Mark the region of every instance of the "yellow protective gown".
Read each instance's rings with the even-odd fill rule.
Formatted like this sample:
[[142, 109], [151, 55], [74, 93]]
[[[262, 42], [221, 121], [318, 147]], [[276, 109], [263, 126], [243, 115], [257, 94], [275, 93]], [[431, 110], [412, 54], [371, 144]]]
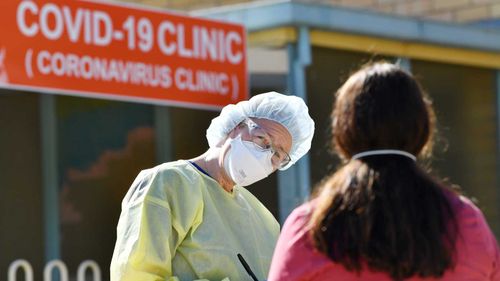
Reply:
[[259, 280], [266, 280], [273, 252], [279, 233], [279, 225], [271, 213], [248, 191], [242, 187], [235, 187], [233, 193], [226, 192], [216, 181], [202, 173], [186, 160], [174, 161], [141, 172], [133, 183], [122, 203], [122, 210], [117, 229], [117, 239], [111, 264], [111, 281], [176, 281], [207, 280], [216, 281], [223, 280], [239, 281], [252, 280], [238, 260], [237, 254], [241, 253]]

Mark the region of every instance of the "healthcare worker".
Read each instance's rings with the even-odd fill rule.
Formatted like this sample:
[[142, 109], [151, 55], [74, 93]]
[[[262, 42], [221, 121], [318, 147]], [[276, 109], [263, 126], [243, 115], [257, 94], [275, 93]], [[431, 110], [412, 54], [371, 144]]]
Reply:
[[213, 119], [207, 131], [209, 149], [202, 155], [192, 159], [166, 163], [141, 172], [133, 183], [122, 203], [122, 210], [117, 229], [117, 239], [110, 269], [112, 281], [151, 281], [223, 280], [242, 281], [252, 279], [238, 259], [237, 254], [241, 254], [259, 281], [267, 277], [273, 252], [279, 233], [279, 224], [270, 212], [245, 187], [266, 177], [278, 169], [285, 170], [301, 158], [310, 148], [314, 130], [314, 123], [303, 100], [297, 97], [270, 92], [254, 96], [249, 100], [224, 107], [220, 115]]

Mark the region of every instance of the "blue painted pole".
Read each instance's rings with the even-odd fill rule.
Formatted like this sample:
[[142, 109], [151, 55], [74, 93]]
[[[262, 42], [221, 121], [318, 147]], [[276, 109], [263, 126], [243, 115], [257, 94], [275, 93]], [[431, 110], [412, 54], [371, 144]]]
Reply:
[[[280, 221], [282, 224], [294, 208], [307, 200], [310, 192], [310, 165], [309, 156], [307, 154], [286, 171], [278, 173], [279, 212]], [[307, 102], [307, 93], [305, 69], [311, 62], [311, 50], [309, 36], [309, 31], [307, 27], [300, 27], [298, 30], [299, 34], [297, 43], [288, 45], [289, 62], [288, 85], [288, 90], [289, 94], [293, 94], [302, 98]]]
[[401, 58], [397, 58], [396, 63], [398, 65], [403, 69], [407, 71], [411, 72], [412, 70], [411, 60], [405, 57], [399, 57]]
[[171, 126], [171, 120], [170, 109], [166, 106], [155, 106], [155, 134], [156, 156], [156, 163], [159, 164], [173, 160], [173, 144], [171, 136], [172, 131]]
[[[496, 159], [497, 173], [496, 181], [497, 195], [497, 199], [499, 203], [500, 201], [500, 70], [496, 70], [495, 77], [495, 88], [497, 105], [496, 108], [496, 113], [497, 121], [496, 119], [497, 129], [497, 155]], [[500, 235], [500, 227], [497, 226], [496, 232], [497, 236]], [[500, 212], [500, 204], [498, 204], [499, 208], [499, 214]]]
[[48, 262], [52, 260], [60, 258], [59, 199], [59, 191], [57, 161], [57, 128], [55, 96], [44, 94], [40, 96], [40, 109], [42, 160], [42, 181], [43, 195], [44, 225], [45, 261]]

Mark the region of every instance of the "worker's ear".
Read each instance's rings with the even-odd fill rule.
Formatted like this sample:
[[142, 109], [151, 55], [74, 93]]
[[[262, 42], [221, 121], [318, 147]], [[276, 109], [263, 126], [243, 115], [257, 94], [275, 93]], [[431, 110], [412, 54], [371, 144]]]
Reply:
[[217, 143], [216, 147], [222, 147], [228, 138], [230, 136], [226, 136], [226, 137]]
[[245, 125], [243, 122], [239, 124], [229, 132], [230, 133], [217, 144], [217, 147], [222, 147], [227, 140], [228, 138], [232, 138], [231, 139], [236, 137], [240, 134], [241, 130], [241, 129], [245, 127]]

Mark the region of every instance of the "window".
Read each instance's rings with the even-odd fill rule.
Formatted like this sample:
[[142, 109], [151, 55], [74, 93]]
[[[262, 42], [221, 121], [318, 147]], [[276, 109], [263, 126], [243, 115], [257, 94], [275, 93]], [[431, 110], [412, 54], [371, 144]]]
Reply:
[[109, 280], [109, 267], [116, 239], [116, 227], [121, 209], [121, 202], [130, 185], [140, 170], [153, 167], [155, 163], [154, 108], [148, 105], [61, 96], [57, 98], [58, 166], [60, 181], [60, 200], [61, 258], [68, 267], [70, 276], [74, 276], [80, 263], [88, 259], [96, 261], [101, 269], [103, 280]]
[[0, 258], [0, 271], [2, 279], [6, 277], [9, 264], [18, 259], [24, 259], [30, 262], [35, 274], [41, 276], [44, 264], [43, 219], [43, 199], [41, 163], [39, 99], [39, 94], [4, 90], [0, 90], [0, 200], [0, 247], [1, 251]]

